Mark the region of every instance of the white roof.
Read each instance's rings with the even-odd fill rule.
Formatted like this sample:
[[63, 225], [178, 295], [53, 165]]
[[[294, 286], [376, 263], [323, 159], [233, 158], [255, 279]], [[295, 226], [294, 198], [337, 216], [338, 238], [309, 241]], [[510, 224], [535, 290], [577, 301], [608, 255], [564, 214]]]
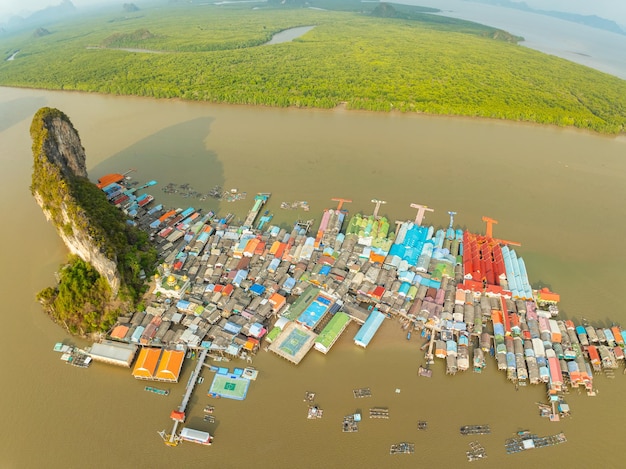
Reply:
[[137, 350], [137, 345], [121, 343], [110, 341], [104, 341], [101, 343], [94, 343], [91, 348], [90, 352], [90, 356], [96, 360], [112, 362], [118, 362], [126, 364], [131, 362]]

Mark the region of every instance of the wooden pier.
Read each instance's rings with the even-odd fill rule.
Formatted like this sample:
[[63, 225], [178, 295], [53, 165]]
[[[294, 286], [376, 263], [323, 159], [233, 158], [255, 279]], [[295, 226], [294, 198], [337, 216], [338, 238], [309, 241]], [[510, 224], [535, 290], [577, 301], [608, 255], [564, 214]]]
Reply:
[[252, 228], [257, 217], [262, 208], [265, 204], [269, 198], [271, 194], [269, 193], [258, 193], [255, 197], [255, 202], [252, 208], [249, 212], [245, 221], [242, 226], [249, 228]]
[[175, 433], [177, 432], [178, 424], [183, 422], [185, 418], [185, 411], [201, 372], [209, 349], [202, 349], [195, 368], [187, 384], [186, 391], [180, 404], [177, 411], [172, 412], [172, 418], [174, 421], [173, 427], [171, 432], [168, 436], [164, 431], [159, 433], [162, 437], [167, 445], [172, 446], [177, 446], [180, 441], [179, 436]]

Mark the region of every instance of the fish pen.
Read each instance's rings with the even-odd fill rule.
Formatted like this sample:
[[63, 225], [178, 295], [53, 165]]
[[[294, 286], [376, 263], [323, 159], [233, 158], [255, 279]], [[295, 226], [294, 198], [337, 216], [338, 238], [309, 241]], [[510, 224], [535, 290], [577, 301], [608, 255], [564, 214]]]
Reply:
[[370, 418], [374, 418], [389, 419], [389, 409], [380, 407], [369, 408], [369, 416]]
[[510, 438], [505, 441], [506, 454], [512, 454], [527, 450], [555, 445], [567, 442], [565, 435], [563, 432], [553, 435], [541, 437], [531, 433], [527, 430], [517, 432], [517, 436]]
[[358, 430], [358, 422], [361, 418], [356, 418], [354, 414], [352, 414], [347, 416], [343, 418], [342, 432], [357, 432]]
[[469, 462], [475, 461], [476, 460], [483, 459], [487, 457], [486, 451], [482, 445], [478, 441], [469, 442], [470, 450], [466, 451], [466, 455]]
[[392, 444], [390, 448], [390, 454], [413, 454], [415, 451], [415, 446], [413, 443], [401, 442], [403, 443]]
[[360, 398], [371, 397], [371, 391], [369, 387], [365, 387], [367, 388], [361, 388], [355, 389], [353, 390], [353, 394], [355, 398]]
[[475, 435], [490, 434], [491, 432], [489, 425], [468, 425], [460, 427], [460, 433], [463, 435]]

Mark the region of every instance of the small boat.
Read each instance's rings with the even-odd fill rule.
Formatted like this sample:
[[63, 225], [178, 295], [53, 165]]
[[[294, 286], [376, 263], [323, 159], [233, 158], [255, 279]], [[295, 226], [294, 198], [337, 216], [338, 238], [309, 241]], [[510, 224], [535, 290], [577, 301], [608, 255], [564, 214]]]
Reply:
[[410, 340], [411, 338], [411, 331], [407, 332], [407, 340]]
[[203, 417], [203, 421], [210, 423], [215, 423], [215, 417], [211, 415], [206, 415]]
[[204, 407], [203, 411], [208, 414], [212, 414], [214, 410], [214, 406], [210, 405], [208, 405]]
[[165, 396], [169, 395], [170, 390], [162, 389], [150, 386], [145, 386], [144, 389], [145, 391]]

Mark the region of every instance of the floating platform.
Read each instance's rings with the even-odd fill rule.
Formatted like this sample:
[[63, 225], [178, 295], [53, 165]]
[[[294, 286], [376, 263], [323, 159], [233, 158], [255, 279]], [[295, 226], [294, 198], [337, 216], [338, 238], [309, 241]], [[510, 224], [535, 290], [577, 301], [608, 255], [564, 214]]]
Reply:
[[216, 398], [225, 398], [237, 400], [243, 400], [246, 398], [250, 380], [233, 375], [225, 375], [217, 373], [208, 392], [208, 396]]
[[353, 394], [355, 398], [360, 398], [371, 397], [371, 391], [369, 387], [365, 387], [367, 388], [358, 388], [353, 390]]
[[318, 419], [323, 417], [323, 410], [316, 405], [311, 405], [313, 406], [309, 406], [308, 411], [307, 418], [310, 419]]
[[419, 368], [418, 375], [422, 377], [426, 377], [428, 378], [432, 377], [432, 371], [431, 369], [420, 366]]
[[540, 437], [535, 434], [530, 433], [528, 430], [517, 432], [517, 436], [506, 440], [505, 443], [506, 454], [512, 454], [527, 450], [555, 445], [567, 442], [567, 440], [564, 433], [562, 432], [555, 435]]
[[413, 443], [401, 442], [403, 443], [392, 444], [390, 448], [390, 454], [413, 454], [415, 451], [415, 446]]
[[344, 432], [357, 432], [358, 430], [358, 422], [361, 418], [355, 418], [355, 414], [352, 414], [345, 417], [344, 416], [342, 430]]
[[468, 425], [460, 427], [460, 433], [463, 435], [490, 434], [491, 432], [489, 425]]
[[389, 409], [380, 407], [369, 408], [369, 416], [370, 418], [374, 418], [389, 419]]
[[241, 375], [241, 377], [252, 381], [257, 379], [258, 375], [258, 370], [252, 367], [245, 367]]

